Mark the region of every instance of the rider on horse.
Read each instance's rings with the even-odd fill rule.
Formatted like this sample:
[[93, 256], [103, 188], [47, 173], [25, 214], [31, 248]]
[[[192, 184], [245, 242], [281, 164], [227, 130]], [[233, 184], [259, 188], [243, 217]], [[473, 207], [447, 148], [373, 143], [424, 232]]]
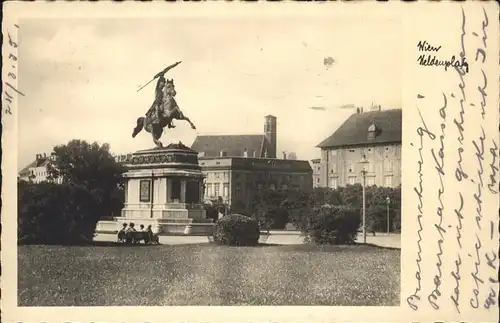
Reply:
[[[149, 109], [146, 113], [146, 117], [149, 119], [152, 118], [151, 123], [155, 124], [160, 123], [164, 110], [163, 111], [165, 101], [166, 93], [165, 89], [167, 82], [163, 74], [161, 74], [158, 79], [155, 91], [155, 99], [153, 103]], [[170, 119], [167, 123], [168, 128], [173, 128], [172, 119]]]
[[132, 136], [134, 139], [143, 129], [152, 134], [154, 143], [159, 147], [163, 147], [159, 139], [163, 132], [163, 127], [174, 128], [173, 119], [182, 120], [186, 121], [190, 124], [192, 129], [197, 129], [193, 123], [180, 109], [175, 100], [176, 92], [173, 79], [165, 79], [164, 75], [167, 71], [180, 63], [181, 62], [177, 62], [156, 75], [154, 79], [158, 78], [158, 79], [155, 91], [155, 99], [153, 103], [146, 113], [146, 117], [139, 117], [137, 120], [136, 126], [133, 131]]

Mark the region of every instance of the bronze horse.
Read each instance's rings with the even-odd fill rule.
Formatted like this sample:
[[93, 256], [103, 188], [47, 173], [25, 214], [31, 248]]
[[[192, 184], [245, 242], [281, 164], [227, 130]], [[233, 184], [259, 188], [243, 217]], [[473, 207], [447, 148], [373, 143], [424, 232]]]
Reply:
[[143, 129], [152, 134], [153, 140], [157, 147], [161, 148], [163, 145], [159, 140], [163, 133], [164, 127], [174, 128], [173, 121], [174, 119], [187, 121], [191, 126], [192, 129], [197, 129], [188, 117], [184, 115], [178, 106], [174, 98], [176, 94], [175, 87], [173, 80], [166, 80], [161, 76], [157, 84], [156, 98], [150, 110], [147, 112], [145, 117], [139, 117], [137, 120], [137, 124], [133, 131], [132, 137], [135, 138]]

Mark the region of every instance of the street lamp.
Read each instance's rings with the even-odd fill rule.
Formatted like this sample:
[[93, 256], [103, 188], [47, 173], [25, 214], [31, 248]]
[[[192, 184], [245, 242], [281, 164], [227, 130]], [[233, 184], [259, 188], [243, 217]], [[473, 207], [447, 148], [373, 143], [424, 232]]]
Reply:
[[365, 190], [366, 184], [366, 174], [367, 172], [364, 165], [370, 162], [366, 160], [366, 155], [362, 153], [362, 158], [360, 162], [359, 162], [362, 166], [361, 174], [363, 178], [362, 185], [362, 212], [363, 232], [363, 240], [366, 245], [366, 194]]
[[390, 218], [389, 214], [390, 214], [389, 212], [390, 198], [389, 196], [386, 197], [387, 209], [387, 235], [389, 235], [390, 229]]

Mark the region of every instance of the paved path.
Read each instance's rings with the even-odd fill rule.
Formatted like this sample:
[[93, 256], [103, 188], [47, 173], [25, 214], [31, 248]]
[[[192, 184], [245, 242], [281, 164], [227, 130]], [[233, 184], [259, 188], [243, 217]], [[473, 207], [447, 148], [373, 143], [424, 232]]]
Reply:
[[[303, 244], [303, 239], [298, 231], [271, 231], [267, 241], [260, 241], [272, 244], [280, 244], [284, 245], [299, 244]], [[401, 244], [401, 239], [399, 234], [392, 234], [388, 235], [384, 233], [379, 233], [375, 236], [368, 234], [367, 237], [367, 243], [374, 244], [383, 247], [400, 248]], [[208, 243], [208, 237], [204, 236], [160, 236], [160, 243], [168, 245], [187, 244], [191, 244]], [[116, 241], [116, 235], [110, 234], [99, 234], [93, 239], [96, 241], [102, 241], [109, 242]], [[361, 233], [358, 237], [357, 242], [362, 242], [363, 239]]]
[[[399, 234], [391, 234], [387, 235], [387, 233], [376, 233], [376, 236], [374, 236], [370, 233], [368, 233], [367, 236], [367, 243], [372, 244], [383, 247], [396, 248], [401, 249], [401, 235]], [[359, 234], [356, 241], [359, 243], [359, 242], [363, 242], [363, 235]]]

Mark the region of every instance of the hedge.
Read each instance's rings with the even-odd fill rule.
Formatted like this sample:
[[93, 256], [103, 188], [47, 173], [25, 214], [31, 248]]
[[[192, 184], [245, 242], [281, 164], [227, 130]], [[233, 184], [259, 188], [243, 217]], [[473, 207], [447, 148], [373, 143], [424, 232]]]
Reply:
[[260, 233], [258, 222], [250, 217], [239, 214], [231, 214], [221, 218], [216, 222], [214, 232], [214, 242], [218, 244], [226, 245], [249, 246], [253, 246], [258, 244]]
[[324, 205], [323, 206], [312, 209], [305, 224], [302, 228], [302, 232], [306, 234], [306, 240], [318, 244], [354, 244], [361, 221], [358, 209], [345, 206]]
[[68, 184], [57, 184], [46, 182], [37, 184], [24, 182], [19, 182], [18, 187], [18, 244], [57, 244], [66, 245], [88, 243], [93, 240], [95, 228], [99, 218], [97, 210], [97, 204], [92, 194], [85, 187]]

